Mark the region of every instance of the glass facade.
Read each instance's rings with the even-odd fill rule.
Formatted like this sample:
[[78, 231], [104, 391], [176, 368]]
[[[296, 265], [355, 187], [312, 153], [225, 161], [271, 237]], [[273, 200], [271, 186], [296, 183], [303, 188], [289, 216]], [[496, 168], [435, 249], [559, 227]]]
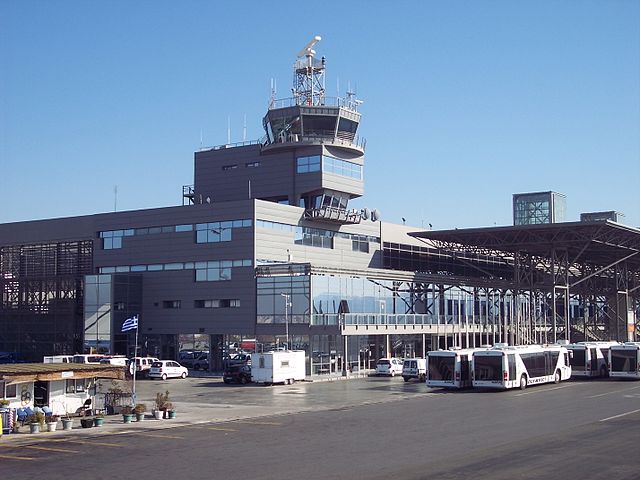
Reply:
[[548, 224], [562, 222], [565, 220], [566, 205], [566, 197], [556, 192], [540, 192], [536, 193], [513, 194], [513, 217], [514, 225]]
[[[257, 282], [257, 323], [265, 324], [282, 323], [310, 323], [310, 278], [307, 274], [302, 276], [258, 277]], [[286, 299], [284, 295], [288, 295], [290, 304], [285, 313]]]
[[98, 231], [99, 238], [103, 239], [103, 249], [119, 249], [123, 247], [123, 237], [158, 234], [190, 232], [196, 229], [196, 243], [206, 243], [226, 241], [231, 241], [231, 230], [237, 228], [251, 227], [252, 223], [251, 219], [237, 219], [233, 220], [200, 224], [188, 224], [157, 226], [106, 231]]
[[112, 279], [111, 275], [90, 275], [85, 277], [84, 331], [84, 343], [85, 349], [98, 353], [104, 353], [109, 352], [111, 343], [112, 323]]
[[300, 174], [323, 171], [325, 173], [333, 174], [355, 179], [359, 180], [363, 180], [363, 167], [355, 163], [329, 156], [314, 155], [314, 156], [297, 157], [296, 162], [296, 173]]

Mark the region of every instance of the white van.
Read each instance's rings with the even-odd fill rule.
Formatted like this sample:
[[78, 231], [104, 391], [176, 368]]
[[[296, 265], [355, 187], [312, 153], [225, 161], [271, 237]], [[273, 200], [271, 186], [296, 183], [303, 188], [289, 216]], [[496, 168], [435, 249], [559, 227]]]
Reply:
[[45, 356], [43, 359], [43, 363], [73, 363], [73, 358], [75, 358], [71, 355], [57, 355], [53, 356]]
[[426, 359], [422, 358], [410, 358], [404, 360], [403, 365], [402, 372], [402, 376], [405, 382], [407, 382], [413, 378], [417, 379], [422, 382], [424, 382], [426, 377], [427, 363]]
[[107, 357], [103, 358], [100, 360], [100, 364], [105, 365], [109, 365], [120, 366], [124, 367], [127, 366], [128, 359], [124, 356], [116, 356], [112, 357]]

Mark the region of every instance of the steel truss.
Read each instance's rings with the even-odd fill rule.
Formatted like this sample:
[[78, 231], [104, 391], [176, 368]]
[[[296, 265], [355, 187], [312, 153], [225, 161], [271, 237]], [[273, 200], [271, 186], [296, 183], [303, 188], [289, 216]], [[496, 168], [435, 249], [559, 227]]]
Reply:
[[610, 222], [579, 223], [508, 227], [417, 233], [413, 236], [427, 239], [435, 248], [453, 255], [479, 255], [494, 256], [513, 266], [513, 276], [510, 290], [517, 299], [512, 324], [506, 325], [508, 336], [518, 343], [529, 343], [533, 341], [584, 340], [598, 340], [611, 339], [623, 341], [636, 338], [638, 330], [638, 313], [640, 298], [640, 231]]

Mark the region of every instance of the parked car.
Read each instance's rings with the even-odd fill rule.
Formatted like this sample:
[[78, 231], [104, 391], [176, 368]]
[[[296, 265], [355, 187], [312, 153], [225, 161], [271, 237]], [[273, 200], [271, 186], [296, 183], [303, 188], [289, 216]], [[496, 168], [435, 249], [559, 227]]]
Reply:
[[100, 360], [100, 364], [105, 365], [124, 366], [122, 367], [127, 366], [128, 360], [126, 357], [122, 356], [115, 356], [111, 357], [107, 357], [103, 358]]
[[379, 359], [376, 365], [376, 375], [384, 375], [393, 376], [402, 374], [402, 369], [403, 363], [401, 359], [395, 358], [383, 358]]
[[172, 360], [159, 360], [152, 363], [148, 373], [148, 378], [160, 378], [165, 381], [168, 378], [186, 378], [188, 375], [188, 369], [177, 362]]
[[412, 358], [408, 359], [405, 359], [403, 363], [402, 375], [405, 382], [407, 382], [413, 378], [417, 379], [422, 382], [426, 380], [426, 368], [427, 366], [426, 359], [422, 358]]
[[223, 374], [223, 379], [224, 383], [229, 384], [234, 382], [236, 383], [245, 384], [251, 382], [251, 366], [244, 364], [234, 364], [227, 366]]
[[127, 369], [129, 374], [133, 375], [133, 365], [132, 363], [135, 359], [135, 365], [136, 377], [147, 377], [150, 369], [153, 363], [159, 361], [159, 359], [152, 357], [134, 357], [133, 359], [129, 359], [127, 363]]
[[208, 351], [182, 351], [179, 356], [179, 360], [182, 365], [188, 368], [195, 370], [208, 370], [209, 366], [209, 362]]

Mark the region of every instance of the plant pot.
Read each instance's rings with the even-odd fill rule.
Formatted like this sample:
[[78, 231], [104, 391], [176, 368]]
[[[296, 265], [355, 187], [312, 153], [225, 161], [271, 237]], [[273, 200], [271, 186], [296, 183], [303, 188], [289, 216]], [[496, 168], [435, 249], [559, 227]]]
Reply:
[[123, 422], [126, 423], [131, 423], [133, 419], [134, 415], [135, 414], [122, 414], [123, 418]]
[[170, 410], [169, 412], [168, 410], [169, 419], [175, 419], [176, 417], [176, 411], [174, 410]]
[[92, 420], [94, 420], [94, 426], [97, 427], [103, 426], [104, 422], [104, 418], [102, 417], [96, 417]]
[[40, 431], [40, 424], [36, 423], [31, 423], [33, 424], [29, 424], [30, 432], [31, 433], [39, 433]]
[[154, 418], [157, 420], [159, 420], [163, 418], [163, 412], [160, 410], [154, 410], [153, 415], [154, 413]]
[[48, 422], [47, 425], [47, 430], [50, 432], [56, 431], [57, 429], [57, 422]]
[[145, 416], [145, 414], [143, 413], [136, 413], [136, 421], [140, 422], [144, 420]]
[[80, 420], [82, 428], [89, 428], [93, 427], [94, 423], [94, 419], [92, 418], [83, 418]]
[[72, 430], [73, 424], [73, 419], [64, 419], [62, 420], [63, 426], [63, 430]]

